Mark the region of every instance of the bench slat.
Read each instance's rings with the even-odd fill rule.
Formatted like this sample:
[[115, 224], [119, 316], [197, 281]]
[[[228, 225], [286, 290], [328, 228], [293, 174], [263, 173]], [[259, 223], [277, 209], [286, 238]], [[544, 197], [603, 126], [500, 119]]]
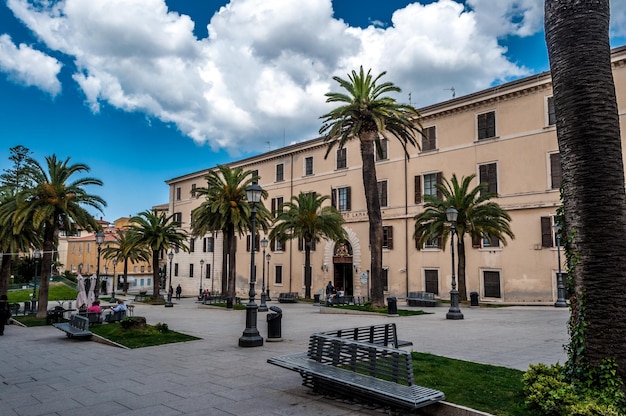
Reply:
[[75, 314], [70, 317], [69, 322], [55, 323], [52, 325], [56, 328], [66, 332], [68, 337], [73, 336], [79, 336], [77, 337], [86, 336], [91, 336], [92, 334], [89, 330], [89, 322], [88, 318]]

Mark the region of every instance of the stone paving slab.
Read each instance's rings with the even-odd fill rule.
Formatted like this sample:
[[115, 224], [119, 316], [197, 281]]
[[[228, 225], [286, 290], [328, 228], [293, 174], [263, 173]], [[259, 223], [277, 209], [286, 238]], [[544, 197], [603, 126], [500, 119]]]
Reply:
[[[133, 416], [204, 415], [242, 415], [257, 416], [298, 415], [383, 415], [383, 410], [317, 395], [301, 385], [301, 377], [296, 373], [266, 363], [266, 359], [272, 356], [305, 351], [311, 332], [390, 322], [396, 322], [400, 338], [412, 341], [414, 350], [467, 360], [525, 370], [531, 362], [555, 363], [567, 359], [563, 347], [567, 340], [568, 309], [548, 307], [462, 308], [466, 319], [458, 321], [445, 320], [446, 306], [427, 309], [433, 314], [410, 317], [390, 317], [382, 315], [344, 315], [324, 314], [310, 303], [280, 304], [272, 302], [283, 310], [282, 327], [283, 342], [267, 343], [257, 348], [239, 348], [238, 341], [245, 327], [245, 312], [200, 305], [191, 299], [182, 299], [172, 309], [135, 303], [135, 316], [145, 316], [150, 324], [165, 322], [171, 329], [197, 336], [203, 340], [132, 350], [127, 350], [91, 341], [66, 338], [63, 332], [51, 327], [22, 328], [16, 325], [7, 326], [4, 337], [0, 337], [0, 416], [109, 416], [119, 414]], [[258, 327], [263, 338], [268, 334], [265, 313], [258, 313]]]

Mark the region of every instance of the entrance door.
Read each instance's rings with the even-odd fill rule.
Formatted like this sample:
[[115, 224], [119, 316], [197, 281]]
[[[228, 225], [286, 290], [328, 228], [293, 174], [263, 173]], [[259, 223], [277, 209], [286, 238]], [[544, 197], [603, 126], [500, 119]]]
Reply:
[[334, 285], [336, 290], [343, 289], [346, 295], [354, 295], [352, 265], [352, 263], [334, 263]]

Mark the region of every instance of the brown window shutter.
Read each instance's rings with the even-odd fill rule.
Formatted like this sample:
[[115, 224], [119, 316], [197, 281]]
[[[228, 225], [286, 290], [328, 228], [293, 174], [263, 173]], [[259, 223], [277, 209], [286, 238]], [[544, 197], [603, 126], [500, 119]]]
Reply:
[[331, 192], [331, 203], [332, 207], [337, 208], [337, 189], [332, 189]]
[[480, 248], [481, 246], [481, 239], [480, 235], [472, 235], [472, 247], [475, 248]]
[[421, 176], [417, 175], [419, 176], [415, 176], [415, 204], [419, 204], [422, 202], [421, 199]]
[[302, 238], [298, 238], [298, 249], [299, 251], [303, 251], [304, 247], [303, 240]]
[[[443, 182], [443, 177], [442, 172], [437, 172], [436, 177], [436, 183], [438, 184], [442, 184]], [[440, 190], [437, 188], [436, 192], [437, 198], [440, 198], [440, 200], [443, 196]]]
[[351, 210], [351, 187], [347, 187], [346, 194], [346, 210]]
[[271, 212], [272, 216], [276, 216], [276, 198], [272, 198], [271, 201]]
[[414, 237], [415, 247], [418, 250], [420, 250], [419, 241], [420, 240], [416, 237], [415, 239]]
[[552, 230], [551, 223], [551, 219], [548, 215], [547, 217], [541, 217], [541, 241], [542, 247], [548, 247], [548, 248], [553, 246]]
[[270, 241], [270, 249], [271, 251], [275, 251], [275, 241], [276, 240], [272, 239]]
[[392, 226], [388, 226], [387, 229], [388, 229], [387, 233], [388, 237], [388, 241], [387, 248], [391, 250], [392, 248], [393, 250], [393, 228]]
[[437, 237], [437, 246], [440, 248], [442, 248], [443, 244], [443, 239], [441, 235]]
[[251, 241], [251, 237], [252, 236], [248, 235], [246, 237], [246, 251], [250, 252], [251, 248], [250, 245]]

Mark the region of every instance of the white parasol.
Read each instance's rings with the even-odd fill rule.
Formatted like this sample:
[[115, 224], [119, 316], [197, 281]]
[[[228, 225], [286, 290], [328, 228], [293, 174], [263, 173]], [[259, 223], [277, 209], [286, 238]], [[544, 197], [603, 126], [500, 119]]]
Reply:
[[76, 300], [76, 308], [79, 309], [84, 305], [86, 308], [88, 305], [88, 300], [87, 295], [85, 290], [85, 286], [84, 277], [80, 274], [79, 273], [77, 278], [78, 284], [78, 294]]
[[97, 277], [94, 273], [90, 278], [90, 286], [88, 291], [87, 296], [88, 305], [91, 305], [95, 300], [96, 299], [94, 291], [95, 290], [95, 286], [97, 283]]

